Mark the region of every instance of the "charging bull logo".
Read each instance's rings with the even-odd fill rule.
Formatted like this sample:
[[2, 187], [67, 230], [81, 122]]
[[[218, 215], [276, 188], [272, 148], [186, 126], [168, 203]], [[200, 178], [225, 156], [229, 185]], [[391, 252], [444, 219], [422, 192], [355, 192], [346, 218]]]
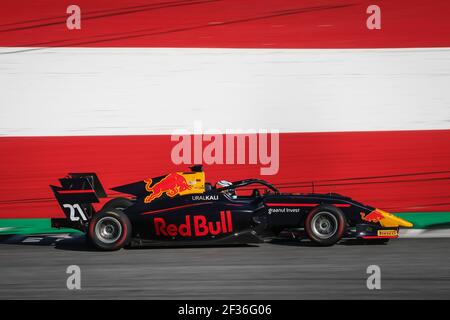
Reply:
[[186, 179], [183, 175], [176, 173], [170, 173], [165, 177], [158, 182], [153, 185], [152, 186], [153, 180], [150, 178], [143, 181], [147, 184], [145, 188], [150, 194], [144, 198], [144, 203], [149, 203], [165, 194], [170, 197], [174, 197], [184, 191], [189, 190], [192, 188], [188, 183]]
[[368, 214], [367, 215], [362, 212], [360, 213], [362, 220], [370, 222], [378, 223], [379, 222], [383, 219], [385, 218], [382, 213], [381, 213], [376, 210], [374, 210]]

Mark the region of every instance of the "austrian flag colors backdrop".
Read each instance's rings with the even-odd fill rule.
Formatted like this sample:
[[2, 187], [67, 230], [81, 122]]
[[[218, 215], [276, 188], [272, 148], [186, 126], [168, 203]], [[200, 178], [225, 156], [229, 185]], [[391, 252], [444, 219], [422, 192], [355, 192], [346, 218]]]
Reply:
[[[279, 131], [278, 170], [272, 175], [261, 175], [261, 163], [205, 165], [206, 181], [231, 180], [258, 177], [268, 180], [287, 192], [311, 192], [312, 181], [316, 192], [338, 192], [385, 210], [403, 214], [420, 229], [450, 221], [450, 77], [450, 2], [446, 0], [425, 1], [413, 0], [260, 0], [256, 1], [228, 0], [119, 0], [43, 0], [39, 1], [1, 0], [0, 18], [0, 219], [62, 217], [61, 212], [48, 186], [69, 172], [97, 172], [104, 186], [109, 187], [188, 168], [172, 162], [171, 154], [176, 143], [170, 137], [178, 129], [194, 130], [195, 122], [201, 123], [203, 130], [230, 130], [263, 129]], [[371, 4], [381, 8], [380, 28], [369, 29]], [[79, 8], [80, 24], [71, 30], [70, 26], [71, 4]]]

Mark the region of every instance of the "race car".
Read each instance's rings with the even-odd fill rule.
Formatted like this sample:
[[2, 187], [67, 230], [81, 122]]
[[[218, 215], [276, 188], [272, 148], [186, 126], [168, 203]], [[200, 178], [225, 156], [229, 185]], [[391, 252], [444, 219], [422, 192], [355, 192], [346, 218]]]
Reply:
[[278, 237], [284, 233], [302, 234], [318, 246], [330, 246], [344, 239], [353, 238], [385, 243], [390, 239], [398, 237], [400, 227], [413, 227], [411, 223], [380, 209], [362, 204], [350, 198], [334, 193], [321, 194], [315, 193], [282, 193], [273, 185], [261, 179], [250, 179], [232, 182], [220, 181], [214, 185], [205, 181], [205, 174], [201, 165], [190, 166], [190, 172], [175, 172], [112, 188], [112, 190], [130, 196], [112, 198], [97, 212], [92, 204], [107, 196], [98, 176], [94, 173], [71, 173], [67, 177], [59, 179], [61, 186], [50, 186], [66, 217], [62, 219], [52, 219], [52, 228], [72, 228], [83, 231], [96, 248], [103, 250], [114, 250], [133, 245], [149, 245], [164, 246], [238, 244], [258, 243]]

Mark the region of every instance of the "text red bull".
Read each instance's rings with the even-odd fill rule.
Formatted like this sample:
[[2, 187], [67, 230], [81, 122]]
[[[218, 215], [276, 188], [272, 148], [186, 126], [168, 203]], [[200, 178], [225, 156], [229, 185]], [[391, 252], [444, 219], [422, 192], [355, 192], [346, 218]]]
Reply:
[[179, 225], [173, 224], [167, 224], [165, 219], [161, 217], [154, 218], [154, 222], [155, 234], [158, 236], [169, 236], [174, 237], [178, 236], [187, 237], [197, 237], [230, 233], [233, 231], [231, 211], [220, 211], [220, 217], [218, 221], [208, 221], [204, 215], [186, 215], [185, 222]]

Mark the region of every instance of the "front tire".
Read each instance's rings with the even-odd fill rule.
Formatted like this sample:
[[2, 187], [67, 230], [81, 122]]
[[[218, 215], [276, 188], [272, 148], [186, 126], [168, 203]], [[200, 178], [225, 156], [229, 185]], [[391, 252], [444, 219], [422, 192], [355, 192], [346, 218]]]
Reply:
[[128, 244], [131, 239], [132, 228], [128, 217], [120, 210], [110, 210], [106, 211], [101, 211], [93, 216], [92, 220], [90, 221], [88, 233], [90, 239], [93, 245], [98, 249], [108, 251], [119, 250]]
[[331, 205], [322, 205], [312, 210], [305, 219], [305, 231], [309, 239], [320, 246], [329, 246], [333, 245], [339, 241], [345, 233], [346, 221], [344, 213], [339, 209]]

